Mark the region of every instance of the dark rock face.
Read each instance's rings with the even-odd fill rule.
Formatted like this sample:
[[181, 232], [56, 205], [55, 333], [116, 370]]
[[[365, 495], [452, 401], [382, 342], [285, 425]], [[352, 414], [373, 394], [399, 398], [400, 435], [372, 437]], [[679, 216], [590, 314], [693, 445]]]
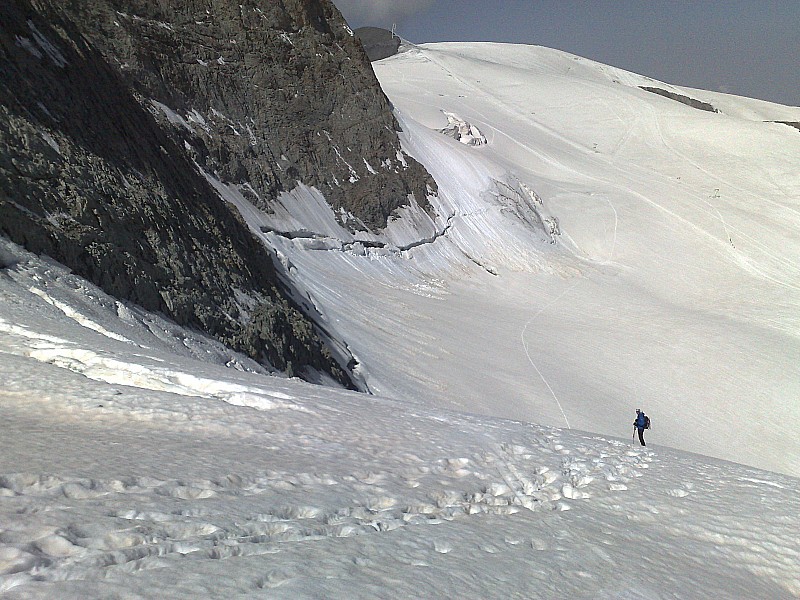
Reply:
[[278, 192], [294, 188], [298, 181], [318, 187], [334, 208], [344, 207], [371, 229], [384, 227], [391, 212], [407, 202], [410, 192], [424, 206], [430, 177], [416, 161], [406, 159], [409, 168], [402, 168], [396, 157], [400, 148], [396, 133], [398, 126], [359, 43], [329, 0], [285, 0], [278, 2], [223, 0], [99, 0], [74, 2], [70, 11], [76, 22], [93, 24], [87, 35], [132, 86], [143, 102], [158, 101], [164, 110], [154, 110], [160, 122], [172, 121], [169, 127], [189, 145], [191, 158], [226, 182], [251, 184], [258, 197], [250, 198], [263, 209]]
[[717, 113], [720, 111], [713, 106], [713, 105], [687, 96], [659, 88], [656, 87], [640, 86], [640, 89], [674, 100], [696, 109]]
[[401, 39], [397, 36], [393, 35], [391, 31], [382, 28], [374, 27], [363, 27], [354, 30], [355, 35], [361, 42], [370, 61], [377, 61], [395, 55], [398, 51]]
[[[0, 4], [0, 233], [35, 252], [48, 254], [115, 296], [168, 315], [178, 323], [203, 330], [231, 346], [292, 375], [304, 375], [311, 368], [328, 373], [344, 384], [353, 385], [346, 366], [351, 357], [333, 357], [316, 328], [290, 299], [275, 273], [270, 252], [253, 237], [238, 214], [217, 195], [200, 170], [229, 183], [249, 183], [255, 202], [267, 209], [271, 198], [300, 181], [319, 187], [335, 207], [344, 207], [371, 228], [383, 226], [389, 214], [412, 194], [422, 202], [430, 180], [423, 168], [406, 157], [408, 168], [399, 169], [397, 126], [361, 48], [328, 0], [267, 2], [244, 0], [6, 0]], [[375, 168], [372, 176], [363, 160]]]

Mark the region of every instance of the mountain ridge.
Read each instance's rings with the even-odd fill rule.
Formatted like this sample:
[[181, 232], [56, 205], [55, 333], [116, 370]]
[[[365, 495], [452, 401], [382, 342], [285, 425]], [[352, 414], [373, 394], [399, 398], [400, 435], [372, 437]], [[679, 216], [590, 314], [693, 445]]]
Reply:
[[330, 335], [309, 322], [291, 289], [291, 280], [275, 271], [273, 252], [253, 238], [238, 213], [220, 197], [206, 176], [240, 186], [263, 211], [282, 193], [303, 182], [321, 187], [329, 201], [361, 229], [380, 229], [399, 206], [417, 201], [424, 207], [435, 184], [414, 160], [402, 155], [396, 132], [398, 127], [364, 54], [331, 2], [297, 1], [260, 8], [254, 3], [215, 2], [213, 6], [188, 0], [155, 3], [146, 1], [37, 2], [15, 0], [2, 6], [0, 89], [0, 232], [31, 250], [49, 255], [116, 296], [170, 316], [180, 324], [196, 327], [278, 370], [314, 379], [316, 371], [352, 387], [353, 356], [326, 341]]

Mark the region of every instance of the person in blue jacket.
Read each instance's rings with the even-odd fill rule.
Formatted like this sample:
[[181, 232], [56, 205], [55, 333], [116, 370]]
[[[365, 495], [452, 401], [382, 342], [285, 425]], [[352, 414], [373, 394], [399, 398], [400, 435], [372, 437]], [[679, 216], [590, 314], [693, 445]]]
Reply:
[[644, 412], [639, 409], [636, 409], [637, 416], [632, 426], [638, 431], [638, 435], [640, 442], [642, 446], [646, 446], [643, 435], [645, 429], [650, 429], [650, 420]]

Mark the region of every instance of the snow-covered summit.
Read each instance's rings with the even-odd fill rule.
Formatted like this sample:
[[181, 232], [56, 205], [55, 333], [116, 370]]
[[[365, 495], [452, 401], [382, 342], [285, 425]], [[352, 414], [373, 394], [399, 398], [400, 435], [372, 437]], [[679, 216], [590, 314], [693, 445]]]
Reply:
[[[437, 346], [459, 358], [451, 376], [443, 376], [458, 403], [470, 410], [611, 433], [632, 406], [643, 405], [659, 416], [661, 441], [690, 450], [800, 474], [800, 440], [786, 435], [777, 444], [772, 434], [776, 423], [800, 419], [800, 235], [800, 136], [797, 130], [775, 121], [798, 122], [800, 108], [674, 86], [556, 50], [532, 46], [479, 43], [443, 43], [421, 45], [373, 65], [385, 91], [405, 121], [406, 144], [437, 178], [440, 196], [453, 199], [456, 215], [475, 215], [473, 199], [503, 176], [535, 192], [550, 222], [558, 223], [557, 251], [540, 250], [506, 228], [481, 223], [487, 239], [520, 240], [488, 258], [478, 238], [462, 239], [466, 252], [502, 276], [468, 284], [467, 296], [485, 298], [478, 313], [461, 309], [458, 291], [447, 299], [458, 315], [435, 333], [439, 341], [468, 321], [492, 342], [485, 350], [439, 342]], [[446, 127], [448, 112], [479, 128], [488, 144], [472, 149], [436, 141], [426, 133]], [[656, 88], [712, 106], [720, 112], [703, 110], [641, 88]], [[463, 363], [472, 364], [475, 377], [463, 374]], [[491, 380], [492, 405], [482, 400], [488, 391]], [[450, 373], [444, 359], [435, 372]], [[519, 266], [519, 256], [536, 255]]]

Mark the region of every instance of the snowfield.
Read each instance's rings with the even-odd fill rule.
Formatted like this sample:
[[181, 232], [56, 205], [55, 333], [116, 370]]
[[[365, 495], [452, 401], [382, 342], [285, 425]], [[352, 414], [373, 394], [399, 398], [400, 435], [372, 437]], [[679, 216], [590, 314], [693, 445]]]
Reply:
[[[800, 139], [797, 129], [771, 121], [800, 121], [800, 108], [679, 88], [558, 51], [521, 45], [445, 43], [406, 47], [406, 51], [373, 64], [377, 75], [398, 113], [406, 149], [432, 172], [440, 190], [432, 200], [439, 237], [401, 253], [400, 261], [386, 248], [328, 252], [304, 242], [270, 235], [265, 236], [359, 359], [371, 391], [396, 397], [424, 397], [432, 406], [622, 436], [638, 406], [653, 417], [656, 441], [677, 448], [800, 476], [800, 435], [780, 435], [781, 424], [800, 422]], [[471, 147], [443, 133], [454, 118], [482, 133], [488, 143]], [[717, 106], [719, 113], [700, 110], [639, 88], [652, 86]]]
[[[800, 439], [793, 431], [800, 409], [800, 131], [771, 121], [800, 121], [800, 109], [668, 85], [551, 49], [493, 44], [435, 44], [413, 47], [373, 66], [402, 123], [404, 151], [423, 162], [439, 184], [427, 212], [415, 198], [383, 232], [363, 232], [329, 209], [317, 190], [301, 185], [284, 195], [271, 215], [254, 210], [239, 187], [205, 175], [275, 252], [278, 265], [297, 288], [297, 297], [358, 360], [357, 374], [369, 395], [282, 377], [198, 334], [108, 296], [62, 267], [0, 239], [0, 588], [3, 598], [455, 598], [800, 598]], [[653, 419], [646, 449], [631, 441], [631, 423], [638, 406]], [[657, 87], [713, 105], [720, 113], [699, 110], [638, 87]]]
[[552, 597], [621, 598], [790, 598], [800, 595], [800, 500], [796, 478], [656, 446], [641, 448], [631, 440], [429, 408], [424, 397], [399, 400], [332, 389], [271, 375], [216, 343], [110, 298], [63, 269], [3, 242], [2, 253], [14, 263], [0, 275], [2, 354], [0, 485], [0, 590], [5, 598], [181, 598], [246, 596], [283, 598]]

